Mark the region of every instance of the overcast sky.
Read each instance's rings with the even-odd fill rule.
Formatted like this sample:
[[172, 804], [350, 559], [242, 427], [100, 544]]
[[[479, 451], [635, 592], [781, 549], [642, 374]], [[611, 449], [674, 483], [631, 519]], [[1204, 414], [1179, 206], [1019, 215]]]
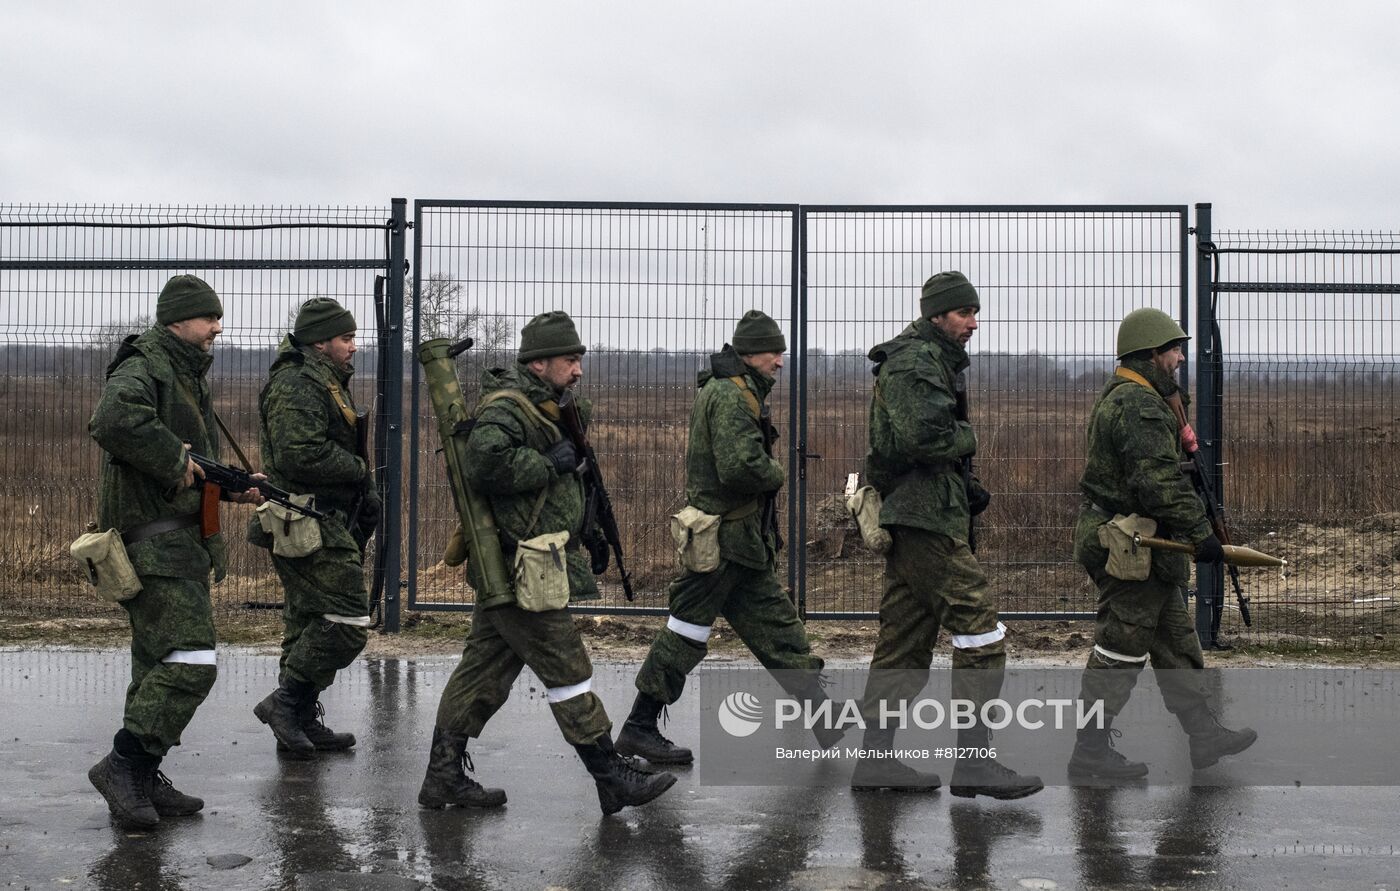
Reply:
[[1400, 229], [1397, 177], [1400, 4], [1240, 2], [646, 2], [244, 2], [235, 3], [67, 2], [5, 4], [0, 113], [0, 202], [384, 204], [389, 197], [830, 203], [1214, 203], [1216, 228]]

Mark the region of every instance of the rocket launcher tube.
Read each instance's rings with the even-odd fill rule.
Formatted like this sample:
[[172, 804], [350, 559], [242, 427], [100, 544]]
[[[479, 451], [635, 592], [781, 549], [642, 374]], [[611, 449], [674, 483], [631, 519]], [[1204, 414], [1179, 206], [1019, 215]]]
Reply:
[[451, 357], [461, 352], [448, 339], [432, 339], [419, 345], [418, 354], [438, 424], [450, 486], [467, 546], [469, 563], [474, 566], [482, 586], [477, 592], [476, 608], [485, 609], [513, 602], [515, 597], [500, 545], [500, 539], [489, 501], [467, 485], [465, 476], [466, 450], [465, 436], [457, 432], [471, 417], [458, 379], [455, 365]]

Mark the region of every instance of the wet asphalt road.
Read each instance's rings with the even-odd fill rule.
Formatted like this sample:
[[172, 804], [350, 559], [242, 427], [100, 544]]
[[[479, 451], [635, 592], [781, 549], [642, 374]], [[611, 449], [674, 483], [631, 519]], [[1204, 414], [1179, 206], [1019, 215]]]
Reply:
[[[221, 649], [219, 683], [163, 769], [182, 788], [207, 800], [202, 816], [173, 820], [149, 834], [126, 834], [114, 828], [84, 772], [110, 748], [129, 667], [123, 652], [0, 650], [0, 888], [217, 889], [559, 889], [1197, 888], [1400, 889], [1400, 796], [1395, 788], [1153, 788], [1106, 790], [1054, 787], [1021, 802], [968, 801], [947, 795], [853, 794], [844, 789], [700, 786], [696, 771], [681, 769], [679, 784], [653, 805], [601, 818], [592, 782], [556, 729], [540, 686], [526, 671], [508, 703], [471, 749], [481, 781], [507, 789], [509, 804], [499, 811], [423, 811], [416, 804], [437, 700], [453, 659], [357, 662], [324, 697], [329, 725], [360, 736], [356, 752], [304, 763], [277, 759], [270, 735], [250, 710], [275, 682], [275, 658]], [[594, 684], [616, 722], [630, 706], [635, 665], [598, 665]], [[667, 733], [684, 744], [698, 740], [696, 697], [690, 694], [673, 710]]]

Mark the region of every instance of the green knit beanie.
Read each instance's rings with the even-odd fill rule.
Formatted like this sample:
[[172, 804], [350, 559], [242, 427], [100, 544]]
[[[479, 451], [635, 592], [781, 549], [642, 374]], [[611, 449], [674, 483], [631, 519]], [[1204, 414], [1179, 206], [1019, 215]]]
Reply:
[[193, 275], [186, 274], [172, 277], [164, 286], [158, 298], [156, 316], [158, 325], [168, 325], [185, 320], [213, 315], [222, 318], [224, 311], [218, 295], [205, 281]]
[[572, 319], [564, 311], [554, 311], [537, 315], [522, 328], [518, 360], [524, 362], [560, 356], [586, 353], [586, 348], [582, 343]]
[[924, 284], [921, 292], [920, 311], [921, 318], [929, 318], [950, 311], [969, 306], [980, 308], [979, 298], [975, 289], [961, 272], [953, 271], [945, 271], [930, 277]]
[[787, 348], [785, 338], [778, 324], [766, 314], [758, 310], [749, 310], [737, 324], [730, 342], [739, 355], [747, 355], [769, 352], [785, 352]]
[[297, 314], [292, 335], [302, 344], [309, 345], [334, 338], [357, 330], [356, 322], [352, 314], [333, 298], [318, 297], [304, 301]]

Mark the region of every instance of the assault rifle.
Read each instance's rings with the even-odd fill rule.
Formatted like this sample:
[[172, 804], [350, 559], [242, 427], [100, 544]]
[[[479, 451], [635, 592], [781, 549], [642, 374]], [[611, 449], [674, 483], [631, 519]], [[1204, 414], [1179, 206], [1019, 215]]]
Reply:
[[566, 390], [559, 400], [560, 416], [565, 435], [569, 438], [579, 456], [585, 460], [582, 475], [585, 487], [585, 500], [584, 529], [586, 533], [596, 521], [616, 562], [625, 596], [630, 603], [634, 598], [630, 576], [623, 563], [624, 556], [617, 522], [613, 506], [604, 484], [594, 450], [586, 435], [572, 392]]
[[[765, 493], [760, 519], [761, 529], [772, 534], [774, 538], [776, 550], [781, 551], [785, 545], [780, 530], [778, 511], [778, 496], [780, 489]], [[774, 447], [779, 437], [778, 431], [772, 422], [769, 405], [765, 401], [761, 407], [758, 422], [763, 439], [765, 453], [772, 459]]]
[[325, 514], [308, 505], [304, 506], [292, 501], [292, 494], [272, 485], [267, 480], [257, 480], [247, 471], [220, 463], [210, 458], [194, 453], [189, 453], [189, 457], [204, 471], [202, 486], [239, 494], [255, 487], [265, 499], [304, 516], [325, 521]]
[[[1186, 417], [1184, 404], [1179, 393], [1175, 393], [1167, 401], [1173, 411], [1180, 427], [1183, 448], [1190, 457], [1188, 473], [1197, 494], [1204, 503], [1208, 520], [1217, 539], [1225, 546], [1233, 545], [1223, 514], [1223, 508], [1217, 500], [1193, 430]], [[1232, 563], [1227, 563], [1226, 567], [1232, 584], [1243, 623], [1247, 628], [1252, 625], [1248, 596], [1243, 592], [1237, 567]]]

